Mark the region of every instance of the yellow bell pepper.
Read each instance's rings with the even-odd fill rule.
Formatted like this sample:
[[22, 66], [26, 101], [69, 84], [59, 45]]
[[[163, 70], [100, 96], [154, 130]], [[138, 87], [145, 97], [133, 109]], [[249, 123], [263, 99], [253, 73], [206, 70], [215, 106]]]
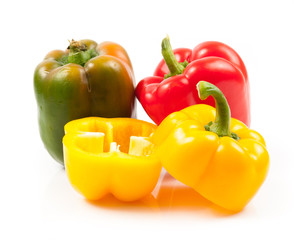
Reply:
[[86, 198], [90, 200], [97, 200], [108, 194], [112, 194], [121, 201], [134, 201], [147, 195], [152, 191], [156, 184], [160, 175], [161, 169], [161, 162], [152, 156], [153, 144], [148, 139], [157, 127], [153, 124], [134, 119], [126, 118], [108, 118], [90, 117], [71, 121], [65, 125], [65, 135], [63, 139], [65, 167], [67, 175], [72, 186]]
[[204, 197], [214, 203], [224, 208], [235, 211], [241, 211], [257, 191], [265, 179], [268, 170], [269, 162], [269, 157], [263, 137], [255, 131], [247, 128], [247, 126], [238, 120], [231, 118], [229, 106], [222, 92], [215, 85], [202, 81], [197, 84], [200, 99], [204, 100], [211, 95], [215, 100], [216, 108], [202, 104], [200, 104], [188, 107], [180, 111], [170, 114], [160, 125], [152, 137], [152, 142], [157, 146], [154, 153], [161, 161], [164, 168], [175, 178], [185, 184], [193, 188]]

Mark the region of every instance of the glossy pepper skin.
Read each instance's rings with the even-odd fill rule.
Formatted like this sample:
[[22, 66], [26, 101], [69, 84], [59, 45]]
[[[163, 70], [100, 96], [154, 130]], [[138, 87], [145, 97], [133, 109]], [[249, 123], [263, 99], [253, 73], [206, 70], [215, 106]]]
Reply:
[[245, 124], [238, 120], [230, 117], [230, 111], [225, 98], [215, 86], [209, 83], [202, 81], [198, 83], [198, 88], [200, 92], [200, 98], [204, 99], [211, 95], [216, 99], [216, 109], [208, 105], [200, 104], [188, 107], [178, 112], [172, 113], [160, 124], [152, 138], [152, 142], [157, 146], [155, 154], [161, 161], [164, 168], [174, 177], [178, 180], [194, 189], [203, 196], [212, 202], [224, 208], [234, 211], [241, 211], [257, 191], [265, 179], [268, 170], [269, 162], [269, 157], [263, 137], [257, 132], [248, 128]]
[[233, 117], [239, 119], [248, 126], [250, 125], [250, 106], [249, 85], [246, 68], [240, 56], [230, 47], [220, 42], [205, 42], [197, 46], [193, 49], [182, 48], [172, 51], [168, 38], [165, 38], [162, 43], [162, 53], [164, 58], [159, 64], [154, 72], [154, 76], [145, 78], [139, 82], [136, 88], [136, 95], [145, 110], [149, 116], [156, 124], [160, 124], [163, 119], [171, 113], [182, 109], [191, 105], [202, 103], [214, 106], [214, 102], [211, 97], [202, 102], [199, 98], [195, 87], [198, 82], [204, 80], [216, 85], [225, 95], [229, 103]]
[[111, 42], [105, 42], [98, 44], [91, 40], [82, 40], [80, 41], [72, 41], [69, 47], [66, 51], [56, 50], [49, 52], [43, 61], [36, 67], [34, 77], [34, 87], [38, 108], [38, 115], [40, 135], [47, 150], [54, 159], [63, 164], [62, 138], [64, 135], [64, 125], [71, 120], [89, 116], [114, 117], [135, 117], [134, 88], [134, 77], [130, 60], [125, 50], [118, 44]]
[[71, 121], [65, 125], [65, 130], [66, 134], [63, 139], [64, 149], [65, 169], [70, 182], [73, 187], [87, 199], [92, 200], [99, 200], [108, 194], [112, 194], [118, 199], [124, 201], [133, 201], [141, 198], [151, 193], [157, 182], [162, 168], [160, 161], [153, 157], [153, 145], [149, 140], [150, 135], [155, 131], [156, 125], [139, 120], [127, 118], [110, 118], [90, 117]]

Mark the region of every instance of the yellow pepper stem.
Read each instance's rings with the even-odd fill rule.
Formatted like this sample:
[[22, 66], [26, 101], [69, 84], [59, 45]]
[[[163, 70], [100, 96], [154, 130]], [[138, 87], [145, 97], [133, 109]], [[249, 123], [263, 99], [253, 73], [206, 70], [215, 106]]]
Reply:
[[230, 128], [231, 120], [231, 114], [229, 106], [227, 101], [224, 95], [219, 88], [218, 88], [214, 85], [208, 82], [204, 81], [200, 81], [197, 85], [198, 94], [200, 99], [203, 100], [207, 99], [210, 95], [214, 98], [215, 102], [216, 114], [215, 121], [213, 122], [208, 123], [205, 127], [206, 130], [209, 131], [216, 133], [219, 137], [228, 136], [238, 140], [239, 138], [236, 134], [231, 132]]

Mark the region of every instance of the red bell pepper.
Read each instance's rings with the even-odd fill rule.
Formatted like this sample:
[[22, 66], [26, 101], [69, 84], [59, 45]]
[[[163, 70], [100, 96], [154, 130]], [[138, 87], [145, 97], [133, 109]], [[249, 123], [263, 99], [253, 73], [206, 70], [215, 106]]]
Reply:
[[210, 97], [204, 101], [200, 100], [197, 93], [196, 86], [199, 81], [207, 81], [217, 86], [224, 94], [230, 106], [232, 117], [239, 119], [248, 126], [250, 125], [250, 106], [249, 83], [245, 66], [239, 55], [231, 47], [219, 42], [205, 42], [195, 47], [193, 50], [185, 48], [180, 48], [173, 51], [168, 36], [162, 42], [162, 54], [164, 58], [159, 64], [154, 73], [154, 77], [148, 77], [141, 80], [138, 84], [135, 91], [138, 99], [149, 116], [156, 124], [160, 124], [163, 119], [171, 113], [182, 109], [191, 105], [202, 103], [214, 106], [213, 98]]

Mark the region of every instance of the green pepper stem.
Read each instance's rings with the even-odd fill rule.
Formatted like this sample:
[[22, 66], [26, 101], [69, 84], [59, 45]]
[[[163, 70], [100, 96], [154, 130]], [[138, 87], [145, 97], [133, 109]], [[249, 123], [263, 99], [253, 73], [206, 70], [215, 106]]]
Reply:
[[179, 63], [176, 58], [173, 52], [170, 42], [169, 36], [168, 36], [162, 40], [161, 49], [162, 47], [162, 54], [166, 64], [170, 72], [171, 73], [166, 74], [165, 77], [165, 78], [176, 75], [182, 74], [185, 68], [188, 64], [188, 62], [186, 61], [182, 63]]
[[234, 139], [238, 139], [238, 137], [234, 133], [232, 134], [230, 130], [231, 118], [231, 114], [229, 106], [227, 101], [224, 95], [219, 88], [212, 84], [204, 81], [200, 81], [197, 85], [198, 92], [200, 100], [204, 100], [211, 96], [214, 98], [215, 102], [216, 114], [215, 121], [205, 126], [206, 130], [216, 133], [217, 135], [221, 137], [226, 136], [233, 137]]
[[87, 45], [78, 41], [76, 41], [72, 40], [71, 42], [70, 40], [70, 44], [68, 48], [69, 49], [69, 53], [67, 61], [69, 63], [73, 63], [78, 64], [82, 66], [84, 66], [86, 62], [90, 60], [93, 56], [91, 48], [90, 50], [87, 49]]

